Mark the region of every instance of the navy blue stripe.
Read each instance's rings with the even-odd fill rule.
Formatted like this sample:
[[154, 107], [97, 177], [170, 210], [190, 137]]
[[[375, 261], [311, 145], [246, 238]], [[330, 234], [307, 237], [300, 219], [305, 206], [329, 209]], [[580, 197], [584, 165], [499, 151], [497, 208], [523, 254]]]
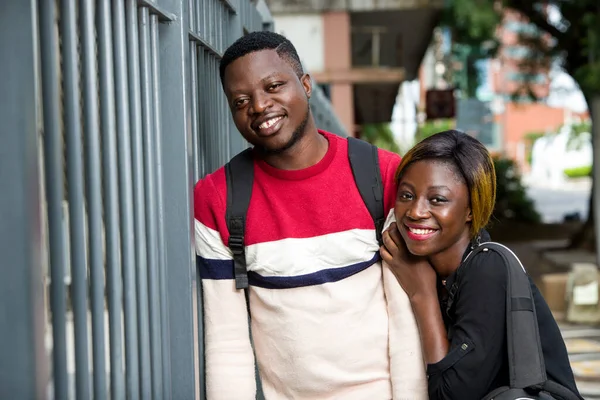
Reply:
[[234, 273], [233, 260], [206, 259], [196, 255], [197, 265], [201, 279], [208, 279], [219, 280], [234, 279]]
[[344, 267], [327, 269], [303, 275], [287, 277], [264, 277], [252, 271], [248, 273], [250, 285], [270, 289], [284, 289], [318, 285], [330, 282], [340, 281], [364, 270], [375, 263], [380, 259], [378, 251], [371, 260]]
[[[340, 281], [364, 270], [381, 259], [378, 251], [371, 260], [343, 267], [327, 269], [303, 275], [286, 277], [276, 276], [274, 277], [270, 276], [266, 277], [252, 271], [248, 271], [249, 285], [271, 289], [284, 289], [318, 285], [330, 282]], [[234, 280], [233, 260], [226, 260], [206, 259], [197, 256], [201, 279], [213, 279], [218, 280], [229, 279]]]

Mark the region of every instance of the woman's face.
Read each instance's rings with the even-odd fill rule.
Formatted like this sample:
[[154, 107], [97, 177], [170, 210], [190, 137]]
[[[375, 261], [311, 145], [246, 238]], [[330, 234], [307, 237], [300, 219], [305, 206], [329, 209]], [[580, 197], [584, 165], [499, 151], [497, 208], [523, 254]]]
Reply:
[[411, 164], [405, 171], [399, 182], [395, 208], [395, 212], [398, 228], [407, 245], [408, 250], [414, 255], [430, 257], [445, 251], [457, 244], [469, 239], [471, 214], [468, 188], [463, 179], [456, 171], [454, 166], [447, 162], [431, 160], [422, 160]]

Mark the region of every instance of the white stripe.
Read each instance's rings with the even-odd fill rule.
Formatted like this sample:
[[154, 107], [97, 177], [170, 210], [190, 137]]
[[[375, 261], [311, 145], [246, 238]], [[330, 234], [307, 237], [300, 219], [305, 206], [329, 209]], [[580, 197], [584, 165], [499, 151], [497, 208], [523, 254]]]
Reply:
[[206, 259], [231, 260], [233, 257], [231, 250], [224, 244], [218, 231], [210, 228], [195, 219], [195, 240], [196, 254]]
[[346, 231], [308, 238], [291, 238], [252, 245], [246, 248], [246, 254], [248, 265], [248, 269], [266, 277], [283, 276], [295, 276], [308, 274], [328, 269], [344, 267], [371, 260], [379, 248], [375, 237], [374, 230], [355, 229]]
[[[327, 269], [344, 267], [371, 260], [379, 248], [373, 230], [355, 229], [346, 231], [308, 238], [291, 238], [251, 245], [246, 247], [246, 257], [249, 271], [253, 271], [264, 277], [305, 275]], [[233, 259], [231, 251], [222, 241], [218, 232], [195, 220], [195, 230], [196, 254], [206, 259], [229, 260]]]

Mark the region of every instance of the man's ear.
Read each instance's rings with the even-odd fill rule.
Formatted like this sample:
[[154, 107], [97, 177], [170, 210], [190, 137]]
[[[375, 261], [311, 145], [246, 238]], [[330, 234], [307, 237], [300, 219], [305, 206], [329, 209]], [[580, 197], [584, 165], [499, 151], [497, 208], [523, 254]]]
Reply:
[[312, 79], [310, 75], [311, 74], [306, 73], [300, 79], [306, 94], [309, 100], [312, 94]]

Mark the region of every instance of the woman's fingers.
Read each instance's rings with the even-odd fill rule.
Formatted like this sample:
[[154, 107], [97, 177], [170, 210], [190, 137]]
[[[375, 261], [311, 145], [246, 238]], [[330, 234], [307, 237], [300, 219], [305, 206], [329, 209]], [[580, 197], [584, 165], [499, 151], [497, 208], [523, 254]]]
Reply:
[[384, 245], [389, 254], [392, 256], [396, 253], [397, 249], [397, 246], [393, 239], [392, 239], [390, 235], [390, 230], [392, 229], [389, 229], [384, 232], [382, 236]]
[[396, 245], [396, 247], [401, 248], [402, 246], [403, 240], [397, 227], [397, 225], [394, 221], [390, 226], [388, 230], [389, 233], [391, 238], [394, 242]]
[[385, 246], [381, 246], [380, 249], [380, 254], [383, 260], [389, 263], [391, 262], [393, 258]]

